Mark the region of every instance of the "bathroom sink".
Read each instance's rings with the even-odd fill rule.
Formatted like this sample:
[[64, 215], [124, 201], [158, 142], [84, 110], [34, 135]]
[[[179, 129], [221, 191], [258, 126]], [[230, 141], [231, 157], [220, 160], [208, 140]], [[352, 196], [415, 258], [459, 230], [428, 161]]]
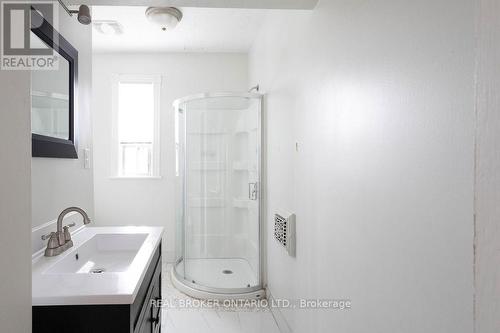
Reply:
[[97, 234], [78, 247], [72, 254], [67, 256], [46, 271], [45, 274], [69, 273], [88, 274], [103, 274], [115, 272], [123, 272], [127, 270], [147, 237], [146, 233], [140, 234]]
[[72, 234], [73, 246], [59, 255], [52, 257], [45, 257], [43, 249], [32, 256], [32, 305], [66, 305], [129, 304], [133, 303], [149, 266], [158, 250], [161, 243], [163, 228], [159, 227], [141, 227], [137, 226], [115, 227], [90, 227], [86, 226]]

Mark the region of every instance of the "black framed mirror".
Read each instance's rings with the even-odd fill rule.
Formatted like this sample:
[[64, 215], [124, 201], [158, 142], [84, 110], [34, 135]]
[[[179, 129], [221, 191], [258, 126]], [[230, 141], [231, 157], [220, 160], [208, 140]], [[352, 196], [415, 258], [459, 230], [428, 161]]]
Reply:
[[32, 120], [32, 157], [68, 158], [73, 159], [78, 158], [75, 136], [75, 93], [77, 88], [78, 66], [78, 52], [56, 29], [33, 9], [31, 15], [32, 22], [42, 22], [33, 27], [32, 25], [30, 39], [32, 44], [53, 49], [53, 56], [57, 57], [57, 69], [45, 70], [32, 70], [31, 81], [31, 94], [32, 104], [31, 108]]

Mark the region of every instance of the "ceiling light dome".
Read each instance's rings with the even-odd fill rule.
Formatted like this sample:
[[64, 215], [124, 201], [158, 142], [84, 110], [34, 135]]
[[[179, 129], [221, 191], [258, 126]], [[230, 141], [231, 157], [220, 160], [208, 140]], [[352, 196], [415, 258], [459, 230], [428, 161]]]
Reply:
[[172, 7], [150, 7], [146, 9], [145, 14], [148, 20], [153, 23], [161, 27], [162, 30], [173, 30], [182, 19], [183, 15], [179, 9]]

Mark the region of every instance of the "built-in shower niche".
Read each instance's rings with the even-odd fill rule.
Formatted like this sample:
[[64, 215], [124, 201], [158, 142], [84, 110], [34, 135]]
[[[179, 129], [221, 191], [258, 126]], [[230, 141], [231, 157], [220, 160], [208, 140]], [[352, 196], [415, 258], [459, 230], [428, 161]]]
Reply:
[[177, 245], [178, 252], [177, 256], [178, 262], [175, 272], [179, 280], [192, 284], [198, 289], [217, 288], [216, 292], [227, 293], [236, 288], [240, 292], [261, 290], [260, 265], [260, 237], [259, 196], [260, 172], [260, 95], [248, 94], [211, 94], [196, 96], [179, 100], [174, 105], [176, 109], [178, 158], [183, 160], [176, 163], [185, 167], [178, 173], [182, 186], [177, 186], [181, 213], [176, 214], [178, 218], [178, 237], [181, 244]]

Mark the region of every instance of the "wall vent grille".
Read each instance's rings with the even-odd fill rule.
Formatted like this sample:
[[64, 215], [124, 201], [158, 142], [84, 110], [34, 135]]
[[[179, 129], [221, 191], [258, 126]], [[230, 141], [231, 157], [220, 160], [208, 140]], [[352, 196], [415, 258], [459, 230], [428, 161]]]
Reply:
[[287, 226], [288, 222], [286, 218], [278, 214], [275, 214], [274, 221], [274, 234], [275, 238], [282, 246], [286, 247], [287, 239]]
[[293, 214], [287, 215], [287, 217], [283, 216], [287, 214], [280, 214], [276, 213], [274, 216], [274, 236], [278, 243], [282, 245], [287, 251], [290, 256], [295, 256], [295, 220], [295, 215]]

